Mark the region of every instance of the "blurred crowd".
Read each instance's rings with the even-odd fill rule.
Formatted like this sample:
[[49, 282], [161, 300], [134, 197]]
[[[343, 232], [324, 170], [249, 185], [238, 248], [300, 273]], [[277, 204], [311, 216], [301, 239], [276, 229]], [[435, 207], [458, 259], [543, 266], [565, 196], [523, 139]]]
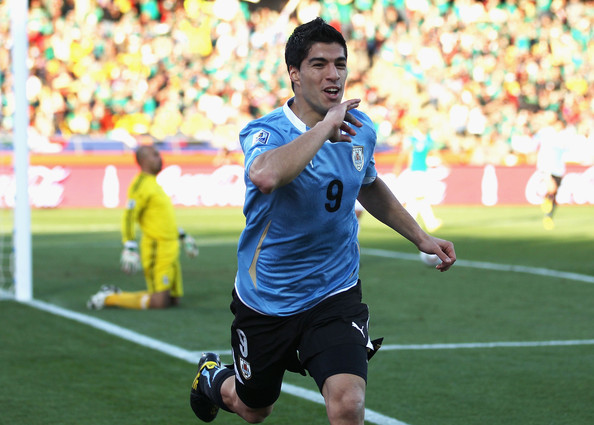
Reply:
[[[248, 1], [229, 0], [30, 0], [28, 97], [30, 104], [30, 134], [32, 150], [50, 151], [77, 134], [122, 141], [132, 146], [138, 142], [176, 140], [186, 143], [203, 143], [219, 148], [236, 149], [239, 131], [247, 122], [283, 104], [292, 94], [284, 61], [284, 42], [295, 26], [320, 15], [343, 32], [349, 47], [349, 79], [346, 98], [362, 97], [362, 108], [376, 123], [380, 146], [397, 150], [422, 120], [445, 159], [468, 164], [515, 164], [533, 161], [536, 148], [533, 136], [544, 126], [553, 126], [574, 145], [574, 156], [582, 162], [591, 162], [594, 140], [594, 9], [592, 2], [571, 0], [493, 1], [396, 0]], [[1, 132], [11, 132], [13, 115], [9, 2], [3, 0], [0, 6], [0, 36]]]

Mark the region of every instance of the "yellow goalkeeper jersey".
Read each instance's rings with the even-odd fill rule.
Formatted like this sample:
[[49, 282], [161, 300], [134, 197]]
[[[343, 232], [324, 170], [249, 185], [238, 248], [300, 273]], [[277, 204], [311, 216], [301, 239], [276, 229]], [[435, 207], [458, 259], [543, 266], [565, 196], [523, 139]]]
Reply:
[[134, 241], [136, 238], [136, 231], [135, 224], [138, 222], [143, 235], [153, 239], [162, 240], [173, 240], [179, 237], [172, 201], [157, 182], [156, 176], [141, 171], [134, 179], [128, 189], [128, 199], [127, 204], [122, 221], [122, 240], [124, 244], [129, 241]]

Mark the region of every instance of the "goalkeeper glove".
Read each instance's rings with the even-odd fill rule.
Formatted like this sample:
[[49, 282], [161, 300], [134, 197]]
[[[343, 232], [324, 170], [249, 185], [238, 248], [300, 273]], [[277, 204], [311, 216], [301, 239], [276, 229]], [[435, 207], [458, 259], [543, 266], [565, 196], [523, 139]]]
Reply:
[[187, 256], [191, 258], [198, 256], [199, 252], [199, 249], [194, 238], [193, 237], [189, 235], [185, 235], [183, 238], [183, 244], [184, 250]]
[[120, 264], [123, 271], [128, 274], [132, 274], [136, 272], [141, 269], [140, 260], [137, 244], [135, 241], [129, 241], [125, 243], [124, 248], [121, 254]]

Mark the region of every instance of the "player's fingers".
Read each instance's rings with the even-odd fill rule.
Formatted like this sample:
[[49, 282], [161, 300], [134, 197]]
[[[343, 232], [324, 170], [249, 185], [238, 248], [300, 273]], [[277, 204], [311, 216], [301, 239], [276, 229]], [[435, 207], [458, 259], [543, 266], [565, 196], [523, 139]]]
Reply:
[[345, 106], [346, 104], [347, 110], [353, 109], [358, 107], [361, 101], [361, 99], [350, 99], [344, 102]]
[[453, 248], [450, 250], [448, 249], [444, 251], [437, 254], [438, 256], [442, 261], [436, 268], [440, 271], [443, 272], [448, 270], [452, 267], [456, 260], [456, 257], [454, 251], [453, 253]]
[[[357, 134], [356, 131], [345, 122], [344, 121], [341, 125], [340, 130], [343, 132], [348, 134], [349, 135], [353, 136]], [[346, 136], [342, 133], [341, 134], [342, 136]], [[348, 138], [349, 141], [350, 139], [350, 137], [346, 137]]]
[[347, 112], [345, 115], [344, 121], [345, 121], [354, 125], [357, 127], [362, 127], [363, 125], [358, 119], [354, 117], [351, 113]]
[[448, 270], [452, 267], [453, 264], [448, 264], [444, 262], [443, 262], [436, 266], [436, 267], [440, 272], [444, 272]]

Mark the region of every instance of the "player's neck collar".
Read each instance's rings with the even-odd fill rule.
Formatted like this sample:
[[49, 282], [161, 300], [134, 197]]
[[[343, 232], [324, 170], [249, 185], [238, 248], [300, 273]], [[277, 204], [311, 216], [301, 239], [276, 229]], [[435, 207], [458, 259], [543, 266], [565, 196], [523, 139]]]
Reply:
[[289, 120], [299, 131], [303, 133], [307, 131], [307, 127], [305, 123], [302, 122], [292, 110], [290, 107], [294, 100], [294, 98], [290, 98], [283, 106], [283, 111], [285, 115]]

